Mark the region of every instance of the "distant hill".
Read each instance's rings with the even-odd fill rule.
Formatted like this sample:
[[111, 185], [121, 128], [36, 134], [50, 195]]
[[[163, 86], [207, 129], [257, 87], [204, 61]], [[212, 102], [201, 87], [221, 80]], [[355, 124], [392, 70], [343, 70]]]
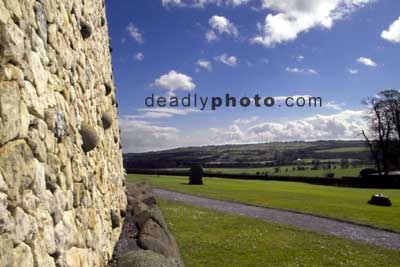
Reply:
[[227, 145], [177, 148], [175, 149], [153, 152], [139, 153], [130, 153], [124, 154], [124, 164], [125, 168], [172, 168], [189, 167], [196, 163], [200, 163], [205, 167], [258, 167], [271, 166], [281, 164], [290, 164], [299, 159], [334, 159], [339, 160], [343, 158], [360, 160], [364, 162], [370, 162], [370, 156], [364, 141], [317, 141], [309, 142], [297, 141], [295, 142], [282, 142], [255, 144]]

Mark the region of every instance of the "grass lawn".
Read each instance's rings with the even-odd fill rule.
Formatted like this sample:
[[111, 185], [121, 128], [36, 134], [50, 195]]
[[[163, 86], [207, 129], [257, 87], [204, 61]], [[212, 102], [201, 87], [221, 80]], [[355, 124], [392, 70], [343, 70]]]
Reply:
[[[216, 173], [239, 174], [261, 174], [267, 173], [272, 176], [286, 176], [309, 177], [326, 177], [326, 174], [331, 172], [335, 174], [334, 178], [335, 177], [339, 178], [344, 177], [358, 177], [361, 170], [367, 167], [372, 167], [370, 166], [365, 166], [353, 168], [347, 168], [343, 169], [336, 163], [336, 169], [324, 170], [323, 169], [317, 170], [293, 170], [294, 165], [283, 166], [279, 166], [280, 171], [277, 173], [275, 173], [275, 167], [247, 168], [206, 168], [203, 170], [207, 173]], [[188, 171], [188, 168], [169, 168], [166, 170], [177, 170]], [[302, 165], [310, 169], [311, 165]]]
[[[280, 172], [276, 173], [274, 171], [275, 168], [271, 167], [259, 168], [206, 168], [205, 172], [211, 171], [211, 173], [216, 173], [221, 172], [219, 173], [238, 174], [257, 174], [257, 172], [261, 173], [265, 172], [272, 176], [287, 176], [310, 177], [325, 177], [327, 173], [333, 172], [336, 177], [340, 178], [345, 176], [358, 177], [361, 170], [366, 167], [348, 168], [343, 169], [338, 166], [334, 169], [326, 170], [321, 169], [319, 170], [293, 170], [293, 166], [280, 166]], [[307, 168], [312, 167], [310, 166], [306, 166]], [[285, 170], [288, 169], [288, 171]]]
[[319, 153], [338, 153], [361, 152], [366, 152], [370, 150], [366, 147], [344, 147], [342, 148], [337, 148], [321, 150], [317, 150], [314, 152]]
[[[324, 186], [314, 185], [302, 183], [270, 181], [257, 181], [235, 180], [215, 178], [204, 178], [205, 185], [201, 186], [191, 186], [187, 185], [188, 178], [175, 176], [162, 176], [130, 174], [127, 179], [132, 182], [141, 181], [147, 181], [155, 187], [177, 191], [195, 195], [205, 196], [217, 199], [228, 200], [258, 205], [268, 207], [273, 207], [310, 213], [362, 223], [390, 229], [400, 231], [400, 190], [364, 189]], [[367, 200], [375, 193], [383, 193], [389, 196], [393, 205], [392, 207], [380, 207], [367, 204]]]
[[400, 252], [358, 243], [340, 238], [318, 234], [266, 222], [260, 220], [231, 215], [172, 201], [159, 200], [159, 203], [170, 229], [176, 238], [186, 266], [191, 267], [298, 267], [347, 267], [351, 266], [370, 267], [395, 267], [400, 265]]
[[[318, 160], [322, 163], [326, 163], [331, 162], [332, 164], [336, 164], [339, 165], [342, 159], [343, 158], [332, 158], [330, 159], [320, 159]], [[305, 159], [301, 159], [306, 163], [310, 163], [309, 164], [313, 162], [314, 158], [303, 158]], [[357, 163], [359, 160], [360, 159], [344, 158], [346, 159], [350, 162], [356, 161]]]

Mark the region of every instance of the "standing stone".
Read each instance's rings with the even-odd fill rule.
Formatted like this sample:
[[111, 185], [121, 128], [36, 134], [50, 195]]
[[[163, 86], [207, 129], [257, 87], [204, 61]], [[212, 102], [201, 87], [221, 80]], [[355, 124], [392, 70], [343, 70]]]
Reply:
[[192, 185], [203, 185], [203, 170], [202, 166], [198, 164], [191, 167], [190, 171], [189, 184]]
[[174, 267], [180, 267], [179, 263], [171, 259], [169, 259], [153, 251], [148, 250], [146, 251], [132, 251], [127, 253], [123, 255], [118, 263], [117, 267]]

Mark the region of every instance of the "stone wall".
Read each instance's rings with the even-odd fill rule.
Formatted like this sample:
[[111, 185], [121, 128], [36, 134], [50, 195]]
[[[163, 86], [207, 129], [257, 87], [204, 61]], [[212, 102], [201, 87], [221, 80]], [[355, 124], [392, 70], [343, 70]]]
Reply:
[[145, 183], [137, 183], [133, 184], [127, 184], [126, 189], [128, 204], [126, 210], [126, 215], [121, 235], [114, 251], [114, 255], [110, 267], [184, 267], [184, 263], [181, 257], [179, 249], [175, 239], [169, 230], [166, 222], [160, 210], [157, 206], [156, 199], [149, 185]]
[[105, 266], [110, 258], [120, 233], [126, 205], [126, 197], [124, 191], [124, 177], [110, 54], [104, 2], [99, 0], [0, 0], [0, 266], [26, 267], [77, 266]]

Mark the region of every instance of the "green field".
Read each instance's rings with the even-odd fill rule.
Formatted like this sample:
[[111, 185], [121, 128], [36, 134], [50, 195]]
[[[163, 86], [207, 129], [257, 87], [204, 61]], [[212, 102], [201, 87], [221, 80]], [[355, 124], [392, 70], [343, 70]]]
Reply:
[[260, 220], [230, 215], [171, 201], [160, 200], [159, 203], [170, 229], [176, 238], [186, 266], [191, 267], [312, 267], [327, 266], [331, 267], [348, 266], [371, 267], [379, 266], [384, 267], [395, 267], [400, 265], [400, 252], [358, 243], [335, 237], [313, 233], [285, 226], [264, 222]]
[[199, 163], [205, 166], [215, 167], [219, 168], [226, 167], [235, 167], [239, 168], [271, 166], [265, 164], [273, 164], [278, 161], [283, 165], [294, 163], [298, 159], [316, 159], [322, 161], [330, 159], [353, 159], [366, 164], [371, 163], [370, 153], [366, 147], [365, 141], [360, 140], [356, 141], [326, 141], [304, 142], [299, 141], [291, 142], [281, 142], [231, 145], [226, 145], [191, 147], [185, 147], [169, 150], [140, 153], [128, 153], [124, 154], [124, 160], [126, 167], [140, 169], [152, 169], [171, 168], [190, 167], [195, 163]]
[[[328, 159], [318, 159], [321, 163], [325, 163], [332, 162], [330, 163], [335, 164], [339, 165], [342, 159], [343, 158], [330, 158]], [[305, 163], [311, 164], [314, 160], [317, 160], [314, 158], [306, 158], [302, 159], [304, 162]], [[343, 159], [347, 159], [350, 162], [356, 161], [360, 161], [358, 159], [346, 158]]]
[[[256, 181], [236, 180], [213, 178], [204, 178], [205, 185], [201, 186], [187, 186], [188, 178], [175, 176], [158, 176], [130, 174], [127, 179], [132, 182], [141, 181], [147, 181], [155, 187], [167, 189], [196, 195], [257, 205], [298, 211], [326, 216], [375, 226], [400, 231], [400, 190], [364, 189], [349, 188], [313, 185], [302, 183], [267, 181]], [[393, 203], [393, 207], [380, 207], [367, 204], [367, 200], [373, 195], [379, 193], [383, 193], [389, 196]]]
[[[314, 170], [293, 170], [293, 165], [289, 166], [281, 166], [279, 172], [275, 172], [275, 168], [271, 167], [259, 168], [206, 168], [205, 172], [217, 173], [238, 174], [260, 174], [267, 173], [272, 176], [287, 176], [310, 177], [325, 177], [329, 172], [334, 173], [336, 178], [347, 177], [358, 177], [362, 169], [366, 167], [350, 168], [346, 168], [342, 169], [340, 166], [336, 165], [336, 169], [322, 170], [324, 169]], [[309, 165], [303, 165], [306, 167], [312, 167]]]
[[321, 150], [317, 150], [314, 152], [319, 153], [346, 153], [363, 152], [367, 152], [369, 151], [367, 147], [343, 147], [341, 148], [337, 148]]
[[[315, 170], [311, 170], [312, 165], [299, 165], [309, 169], [303, 170], [297, 170], [297, 166], [289, 165], [279, 166], [279, 172], [275, 172], [275, 167], [248, 168], [204, 168], [204, 172], [207, 173], [215, 174], [219, 173], [224, 174], [257, 174], [262, 175], [267, 174], [271, 176], [286, 176], [309, 177], [326, 177], [328, 173], [334, 173], [334, 178], [351, 177], [357, 177], [360, 175], [360, 171], [365, 168], [370, 168], [373, 166], [365, 166], [353, 168], [352, 167], [346, 168], [342, 168], [337, 164], [331, 164], [332, 168], [327, 170], [321, 169]], [[168, 168], [164, 170], [177, 171], [189, 171], [189, 168]], [[320, 161], [325, 163], [328, 161]], [[333, 166], [337, 166], [334, 170]], [[295, 170], [292, 169], [295, 168]]]

